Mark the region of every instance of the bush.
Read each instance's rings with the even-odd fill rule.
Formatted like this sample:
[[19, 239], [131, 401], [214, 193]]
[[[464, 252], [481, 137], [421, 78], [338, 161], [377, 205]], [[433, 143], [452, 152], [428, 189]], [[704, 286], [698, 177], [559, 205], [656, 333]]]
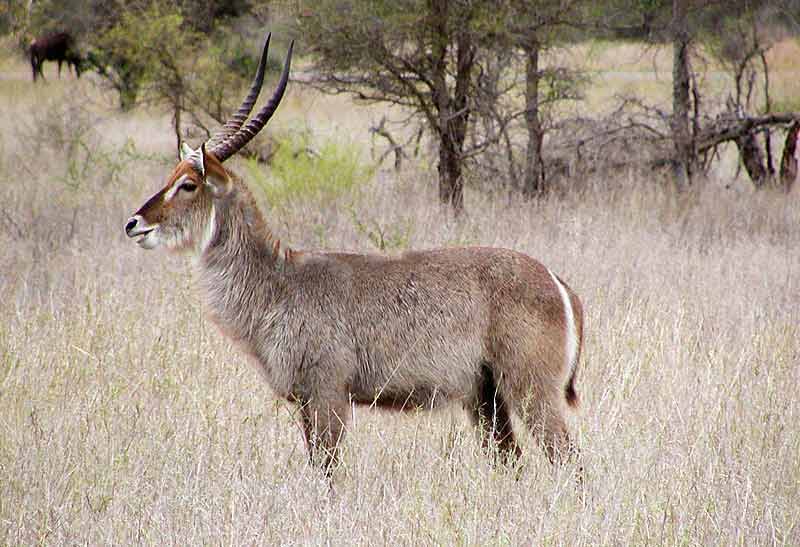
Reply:
[[279, 141], [273, 156], [269, 173], [265, 173], [254, 158], [247, 161], [247, 168], [251, 179], [263, 190], [270, 205], [279, 207], [295, 201], [309, 200], [319, 202], [331, 201], [356, 190], [371, 178], [374, 168], [361, 162], [361, 150], [354, 144], [328, 140], [316, 149], [311, 147], [309, 138], [304, 135], [290, 137]]

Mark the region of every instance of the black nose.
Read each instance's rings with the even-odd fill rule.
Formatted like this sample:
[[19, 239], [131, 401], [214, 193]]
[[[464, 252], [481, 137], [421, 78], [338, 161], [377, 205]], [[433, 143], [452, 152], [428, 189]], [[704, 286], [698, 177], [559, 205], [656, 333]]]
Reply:
[[125, 227], [126, 234], [130, 235], [130, 232], [136, 227], [137, 223], [138, 222], [136, 218], [130, 218]]

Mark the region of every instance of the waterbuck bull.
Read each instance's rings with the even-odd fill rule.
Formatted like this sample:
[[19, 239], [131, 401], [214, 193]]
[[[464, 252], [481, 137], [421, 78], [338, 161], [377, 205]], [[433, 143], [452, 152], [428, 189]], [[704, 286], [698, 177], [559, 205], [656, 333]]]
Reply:
[[74, 38], [67, 32], [59, 32], [34, 39], [30, 43], [28, 51], [32, 69], [34, 83], [40, 77], [44, 79], [42, 68], [45, 60], [57, 61], [59, 79], [61, 74], [62, 65], [65, 61], [69, 67], [74, 68], [77, 77], [80, 78], [82, 59], [77, 49]]
[[287, 86], [291, 57], [291, 45], [278, 86], [269, 102], [248, 121], [262, 85], [269, 41], [268, 36], [255, 79], [240, 109], [215, 136], [197, 149], [182, 145], [179, 162], [163, 186], [127, 222], [124, 231], [144, 249], [163, 247], [193, 255], [197, 283], [207, 302], [211, 320], [261, 366], [276, 395], [298, 404], [311, 461], [330, 472], [354, 403], [399, 410], [438, 407], [451, 400], [462, 404], [488, 445], [495, 445], [505, 459], [520, 454], [512, 429], [511, 414], [516, 411], [538, 439], [554, 464], [576, 452], [565, 425], [566, 406], [577, 407], [576, 372], [582, 345], [583, 315], [579, 298], [559, 277], [534, 259], [512, 250], [474, 247], [407, 252], [399, 256], [291, 250], [272, 234], [245, 183], [222, 165], [261, 130], [277, 108]]

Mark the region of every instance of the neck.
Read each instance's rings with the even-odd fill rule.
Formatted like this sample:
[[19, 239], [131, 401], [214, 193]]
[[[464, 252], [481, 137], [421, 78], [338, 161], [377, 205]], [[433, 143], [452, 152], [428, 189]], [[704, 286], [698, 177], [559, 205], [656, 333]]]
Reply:
[[232, 338], [245, 341], [253, 339], [253, 332], [259, 320], [281, 297], [285, 290], [285, 270], [291, 251], [280, 244], [267, 227], [253, 197], [245, 187], [239, 186], [230, 196], [216, 201], [212, 210], [212, 216], [199, 253], [197, 263], [201, 289], [205, 294], [212, 318], [225, 329]]

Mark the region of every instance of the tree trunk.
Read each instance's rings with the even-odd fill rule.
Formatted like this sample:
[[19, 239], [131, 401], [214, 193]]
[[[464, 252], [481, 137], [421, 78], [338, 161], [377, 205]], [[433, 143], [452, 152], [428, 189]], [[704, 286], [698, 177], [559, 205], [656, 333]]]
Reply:
[[543, 195], [546, 190], [545, 171], [542, 156], [543, 132], [539, 116], [539, 108], [538, 104], [540, 75], [539, 68], [539, 44], [534, 36], [523, 46], [526, 54], [526, 82], [525, 95], [526, 105], [525, 118], [528, 137], [526, 152], [523, 192], [527, 197], [537, 197]]
[[798, 161], [796, 155], [798, 135], [800, 132], [800, 122], [794, 121], [790, 127], [786, 137], [781, 163], [780, 174], [780, 180], [781, 184], [787, 193], [790, 192], [796, 180], [798, 173]]
[[180, 150], [182, 141], [181, 128], [181, 123], [182, 105], [181, 98], [177, 97], [173, 97], [173, 108], [173, 129], [176, 140], [177, 154], [180, 158]]
[[[762, 62], [762, 66], [764, 73], [764, 98], [765, 104], [764, 106], [766, 114], [772, 112], [770, 93], [770, 88], [769, 67], [766, 56], [765, 51], [761, 50], [759, 54]], [[774, 162], [772, 149], [771, 130], [768, 126], [765, 131], [765, 146], [768, 176], [774, 181], [775, 171]]]
[[438, 169], [439, 177], [439, 198], [442, 203], [452, 205], [456, 215], [463, 211], [463, 182], [461, 170], [461, 164], [459, 155], [456, 151], [453, 139], [442, 136], [440, 144]]
[[432, 48], [434, 95], [434, 102], [437, 110], [438, 120], [436, 130], [439, 137], [439, 197], [441, 202], [452, 205], [456, 215], [463, 211], [462, 155], [469, 115], [468, 100], [470, 81], [475, 55], [475, 48], [468, 29], [460, 29], [455, 39], [456, 68], [455, 87], [451, 96], [447, 83], [447, 60], [449, 36], [448, 16], [450, 17], [448, 0], [431, 0], [431, 12], [436, 22], [437, 33]]
[[735, 141], [745, 168], [751, 180], [757, 189], [763, 187], [768, 177], [764, 162], [764, 157], [754, 132], [750, 132], [737, 139]]
[[[489, 52], [485, 55], [483, 69], [478, 80], [478, 89], [475, 90], [478, 106], [482, 111], [479, 117], [483, 130], [483, 138], [489, 142], [500, 142], [503, 129], [498, 122], [498, 118], [495, 114], [495, 105], [499, 99], [498, 91], [500, 80], [503, 74], [503, 69], [508, 63], [508, 52], [503, 50]], [[482, 155], [488, 172], [498, 173], [497, 156], [492, 153]], [[470, 140], [477, 144], [481, 136], [474, 131], [470, 135]], [[510, 178], [512, 189], [516, 183], [515, 178]]]
[[693, 140], [690, 131], [690, 97], [689, 48], [689, 35], [687, 19], [687, 0], [673, 0], [672, 34], [673, 38], [673, 108], [671, 126], [675, 155], [674, 160], [674, 171], [677, 188], [682, 191], [691, 184], [694, 157]]

